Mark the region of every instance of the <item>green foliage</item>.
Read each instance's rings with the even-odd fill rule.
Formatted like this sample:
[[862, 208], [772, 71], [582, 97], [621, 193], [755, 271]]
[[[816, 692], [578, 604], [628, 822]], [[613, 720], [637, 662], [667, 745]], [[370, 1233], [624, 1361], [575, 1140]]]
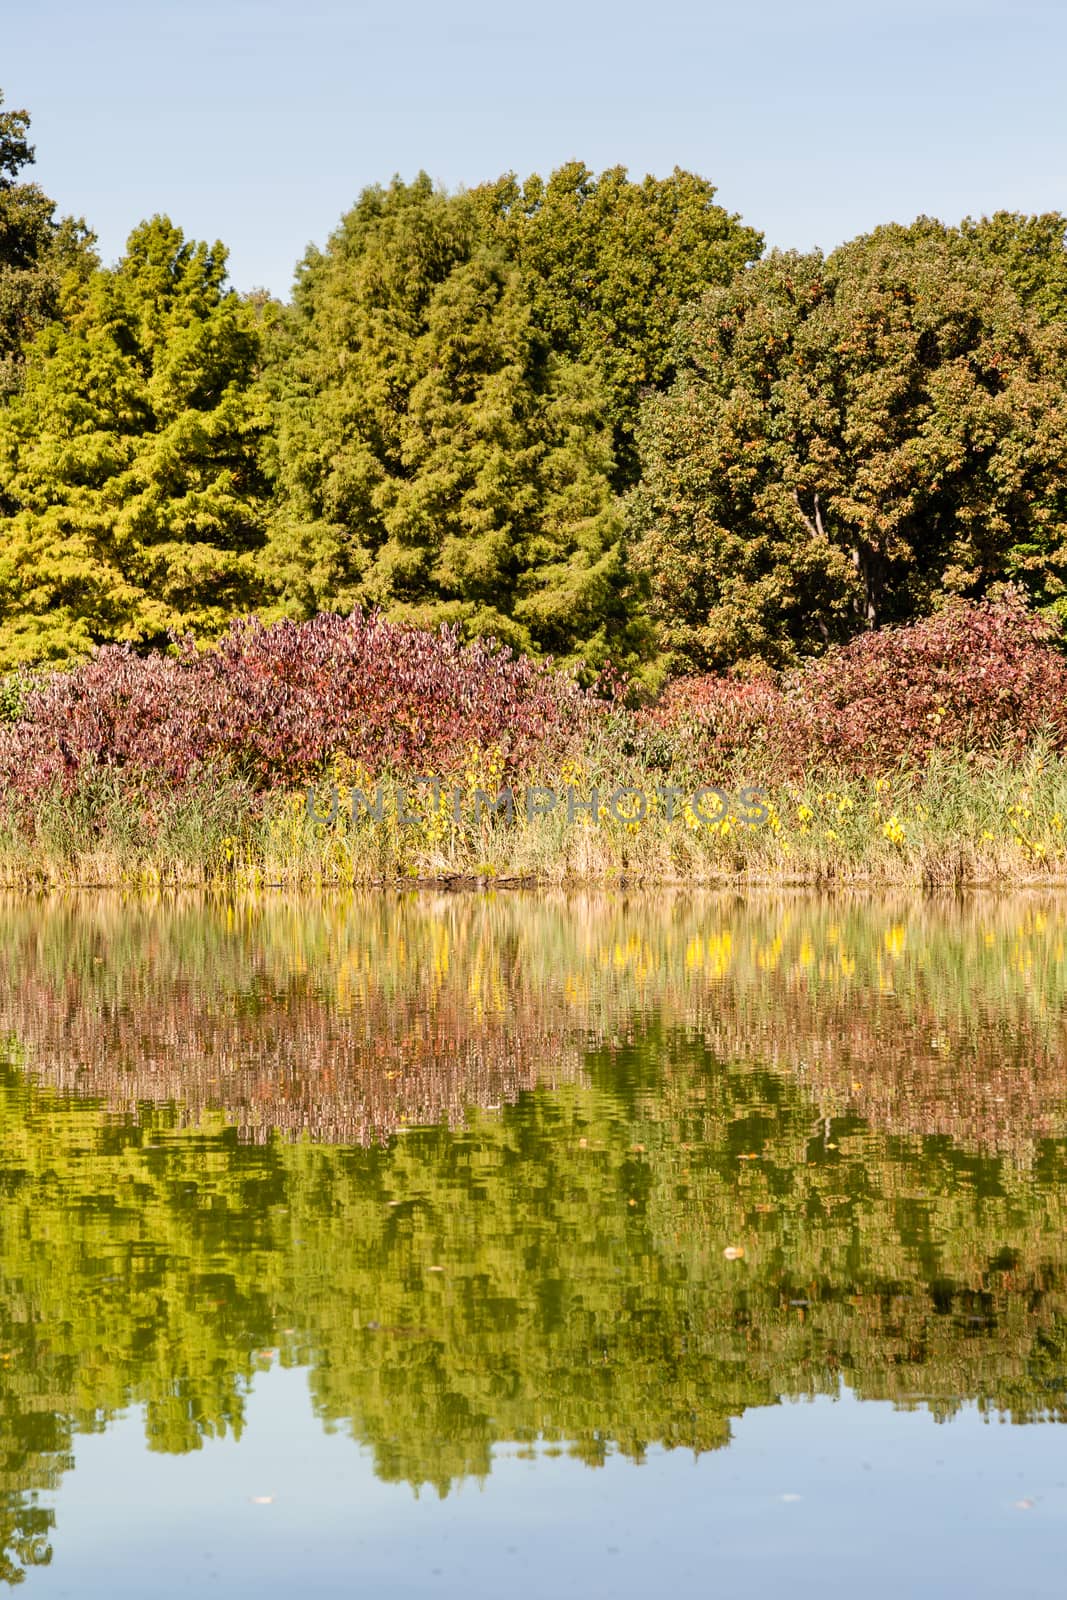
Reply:
[[472, 197], [494, 236], [522, 270], [535, 321], [557, 352], [588, 367], [600, 379], [612, 428], [616, 487], [627, 487], [638, 476], [634, 434], [641, 394], [663, 387], [672, 375], [673, 330], [684, 305], [712, 285], [725, 285], [763, 250], [762, 236], [714, 203], [715, 187], [705, 179], [677, 168], [668, 179], [629, 180], [625, 167], [614, 167], [597, 176], [576, 160], [553, 172], [547, 181], [535, 173], [521, 185], [513, 173], [473, 190]]
[[961, 242], [966, 252], [997, 266], [1004, 274], [1022, 302], [1037, 320], [1044, 323], [1067, 318], [1067, 217], [1059, 213], [1031, 216], [1003, 211], [977, 220], [966, 218], [959, 230]]
[[33, 159], [28, 114], [0, 103], [0, 672], [22, 662], [66, 661], [110, 640], [158, 646], [175, 630], [209, 640], [247, 610], [299, 619], [360, 606], [429, 629], [446, 624], [595, 671], [611, 660], [648, 689], [673, 668], [790, 665], [868, 627], [924, 615], [952, 594], [976, 599], [1008, 580], [1063, 626], [1067, 607], [1067, 217], [1001, 212], [951, 228], [931, 219], [880, 228], [829, 255], [762, 254], [762, 236], [717, 204], [712, 183], [679, 167], [663, 179], [569, 162], [547, 177], [509, 174], [454, 195], [426, 178], [366, 189], [324, 247], [307, 251], [286, 313], [264, 296], [226, 292], [224, 248], [190, 243], [163, 217], [141, 225], [116, 268], [100, 270], [84, 223], [56, 218], [52, 200], [21, 176]]
[[3, 95], [0, 91], [0, 399], [17, 386], [23, 348], [36, 330], [58, 314], [62, 285], [68, 276], [84, 277], [93, 264], [92, 239], [83, 223], [55, 219], [54, 204], [37, 185], [19, 180], [22, 169], [34, 161], [34, 152], [26, 137], [30, 120], [25, 110], [3, 112]]
[[28, 348], [23, 384], [0, 418], [0, 574], [0, 668], [22, 661], [67, 659], [107, 640], [159, 645], [173, 629], [210, 637], [262, 597], [253, 555], [262, 542], [267, 489], [259, 458], [270, 415], [256, 382], [260, 359], [260, 309], [224, 289], [225, 249], [190, 242], [164, 217], [136, 228], [117, 267], [98, 271], [67, 300], [67, 322], [49, 325]]
[[0, 676], [0, 722], [17, 722], [22, 716], [25, 708], [28, 685], [24, 675], [17, 673], [7, 673]]
[[412, 184], [366, 191], [322, 252], [310, 251], [297, 281], [295, 317], [280, 375], [279, 448], [282, 501], [265, 564], [296, 614], [366, 605], [381, 607], [390, 618], [433, 626], [459, 623], [468, 634], [490, 633], [521, 648], [599, 663], [609, 653], [628, 657], [641, 642], [626, 606], [619, 519], [610, 484], [611, 453], [602, 397], [591, 374], [558, 357], [535, 321], [519, 270], [485, 239], [470, 198], [443, 195], [423, 175]]
[[712, 291], [681, 320], [678, 341], [679, 374], [669, 393], [647, 401], [639, 434], [644, 475], [630, 502], [637, 563], [648, 572], [664, 644], [681, 661], [707, 668], [756, 658], [782, 665], [869, 625], [921, 615], [947, 593], [979, 595], [1000, 579], [1019, 578], [1043, 605], [1061, 600], [1067, 575], [1067, 324], [1031, 317], [1002, 270], [941, 225], [921, 220], [910, 228], [886, 227], [842, 247], [829, 256], [774, 253], [723, 290]]

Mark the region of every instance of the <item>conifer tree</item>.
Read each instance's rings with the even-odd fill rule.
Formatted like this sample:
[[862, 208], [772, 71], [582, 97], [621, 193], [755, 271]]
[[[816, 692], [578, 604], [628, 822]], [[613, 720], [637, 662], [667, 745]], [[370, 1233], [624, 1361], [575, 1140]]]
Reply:
[[279, 372], [281, 506], [265, 561], [272, 581], [280, 581], [287, 606], [301, 612], [366, 605], [427, 625], [458, 623], [469, 633], [490, 633], [519, 647], [589, 662], [632, 655], [641, 642], [628, 611], [604, 397], [595, 374], [556, 354], [534, 320], [521, 271], [491, 242], [469, 196], [444, 196], [422, 175], [413, 183], [366, 191], [322, 253], [310, 252], [299, 275], [290, 346]]
[[715, 202], [716, 189], [707, 179], [678, 168], [667, 178], [632, 179], [621, 165], [596, 175], [582, 161], [571, 161], [545, 179], [535, 173], [520, 183], [513, 173], [471, 191], [474, 202], [490, 233], [521, 268], [537, 326], [547, 335], [554, 350], [591, 368], [605, 393], [614, 454], [613, 483], [621, 490], [634, 482], [639, 471], [633, 437], [642, 396], [666, 386], [673, 374], [673, 331], [684, 306], [711, 287], [725, 285], [763, 250], [762, 236]]
[[29, 344], [21, 387], [0, 412], [0, 668], [26, 661], [66, 659], [105, 641], [162, 644], [172, 629], [208, 638], [263, 597], [253, 553], [261, 546], [268, 489], [259, 457], [270, 414], [258, 386], [262, 309], [225, 290], [226, 251], [190, 241], [166, 217], [158, 217], [136, 228], [117, 267], [99, 271], [64, 304], [65, 319], [49, 325]]

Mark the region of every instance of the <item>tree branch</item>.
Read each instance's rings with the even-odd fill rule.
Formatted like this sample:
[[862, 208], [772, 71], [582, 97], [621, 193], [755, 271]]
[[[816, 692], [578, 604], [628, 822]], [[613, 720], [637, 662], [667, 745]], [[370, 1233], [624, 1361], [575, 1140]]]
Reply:
[[793, 496], [799, 515], [813, 538], [819, 537], [819, 531], [813, 521], [804, 512], [798, 491], [794, 488]]
[[823, 520], [819, 498], [817, 491], [813, 496], [814, 504], [814, 521], [804, 512], [798, 491], [794, 489], [793, 496], [798, 512], [813, 538], [817, 538], [824, 541], [828, 538]]
[[821, 512], [818, 493], [816, 491], [813, 497], [815, 522], [817, 527], [819, 536], [825, 540], [827, 536], [823, 522]]

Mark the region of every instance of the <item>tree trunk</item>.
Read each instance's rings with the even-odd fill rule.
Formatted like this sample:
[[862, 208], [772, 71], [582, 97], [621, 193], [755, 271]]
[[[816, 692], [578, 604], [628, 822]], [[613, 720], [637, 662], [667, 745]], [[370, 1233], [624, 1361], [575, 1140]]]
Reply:
[[867, 545], [854, 545], [851, 551], [852, 560], [861, 581], [863, 592], [858, 608], [868, 627], [873, 629], [878, 623], [885, 584], [885, 564], [879, 552]]

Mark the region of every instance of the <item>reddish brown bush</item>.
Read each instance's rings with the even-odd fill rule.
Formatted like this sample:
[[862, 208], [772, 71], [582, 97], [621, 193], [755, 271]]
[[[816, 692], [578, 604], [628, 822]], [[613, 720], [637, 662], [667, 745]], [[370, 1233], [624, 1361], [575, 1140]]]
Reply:
[[809, 754], [809, 741], [802, 708], [788, 698], [774, 678], [741, 680], [712, 675], [678, 679], [667, 687], [659, 702], [643, 715], [648, 724], [674, 735], [681, 754], [687, 751], [708, 768], [725, 769], [746, 758], [766, 773], [790, 773], [802, 770]]
[[1009, 594], [1005, 599], [978, 604], [955, 601], [918, 624], [870, 633], [808, 665], [793, 677], [786, 691], [802, 703], [808, 718], [812, 756], [864, 772], [907, 761], [922, 762], [935, 750], [1016, 754], [1044, 735], [1056, 749], [1067, 749], [1067, 662], [1052, 642], [1056, 632]]
[[779, 680], [740, 681], [709, 676], [676, 681], [646, 716], [653, 723], [696, 745], [704, 758], [727, 763], [747, 753], [767, 777], [794, 775], [804, 768], [831, 766], [862, 774], [906, 763], [923, 764], [936, 749], [970, 755], [1019, 753], [1043, 736], [1056, 750], [1067, 750], [1067, 662], [1054, 644], [1055, 630], [1010, 595], [989, 603], [954, 602], [920, 623], [867, 634]]
[[[471, 743], [502, 747], [509, 772], [552, 765], [574, 750], [613, 705], [623, 718], [618, 684], [599, 697], [548, 666], [479, 640], [465, 646], [454, 632], [430, 633], [358, 614], [348, 618], [324, 614], [304, 624], [241, 622], [211, 651], [140, 657], [121, 647], [109, 647], [73, 670], [27, 680], [14, 720], [0, 725], [0, 786], [30, 797], [55, 780], [72, 783], [87, 765], [175, 784], [193, 780], [208, 766], [227, 767], [261, 789], [315, 778], [341, 752], [372, 770], [431, 773], [460, 771]], [[656, 734], [656, 760], [720, 770], [740, 764], [768, 780], [823, 766], [863, 773], [926, 760], [935, 749], [971, 754], [1020, 752], [1040, 736], [1067, 752], [1067, 663], [1052, 643], [1052, 630], [1010, 597], [989, 604], [953, 603], [920, 624], [869, 634], [780, 680], [703, 677], [675, 681], [656, 706], [638, 714], [636, 731]]]
[[325, 614], [303, 624], [237, 622], [216, 648], [202, 654], [185, 645], [178, 656], [137, 656], [125, 647], [107, 647], [70, 672], [52, 674], [30, 689], [18, 719], [0, 729], [0, 782], [26, 795], [57, 779], [70, 780], [87, 762], [183, 782], [210, 764], [225, 764], [261, 787], [305, 781], [341, 752], [373, 770], [456, 771], [471, 744], [501, 746], [512, 769], [535, 755], [566, 751], [597, 710], [595, 697], [552, 668], [481, 640], [466, 645], [451, 630], [430, 633], [357, 613], [348, 618]]

